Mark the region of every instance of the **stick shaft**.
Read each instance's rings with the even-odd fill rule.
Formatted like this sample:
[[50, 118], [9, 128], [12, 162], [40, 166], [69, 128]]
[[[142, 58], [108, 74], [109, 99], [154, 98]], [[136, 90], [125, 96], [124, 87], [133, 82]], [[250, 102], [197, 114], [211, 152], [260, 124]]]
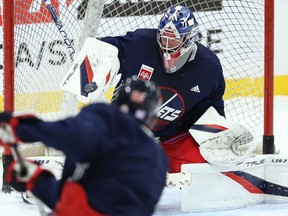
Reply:
[[17, 144], [13, 144], [12, 146], [11, 144], [11, 151], [12, 149], [14, 159], [18, 161], [20, 165], [20, 176], [25, 176], [27, 173], [27, 168], [24, 162], [24, 160], [18, 149]]
[[71, 53], [71, 54], [75, 54], [76, 51], [75, 50], [73, 46], [71, 41], [68, 36], [64, 26], [63, 25], [56, 12], [55, 9], [51, 3], [51, 1], [49, 0], [43, 0], [44, 3], [52, 18], [53, 19], [56, 26], [61, 35], [61, 36], [68, 48]]

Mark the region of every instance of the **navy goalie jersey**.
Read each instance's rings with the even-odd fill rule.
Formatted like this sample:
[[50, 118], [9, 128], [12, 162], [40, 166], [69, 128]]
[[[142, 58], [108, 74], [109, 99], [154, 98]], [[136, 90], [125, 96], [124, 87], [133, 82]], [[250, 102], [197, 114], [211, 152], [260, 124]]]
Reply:
[[225, 81], [223, 75], [222, 68], [218, 58], [212, 51], [200, 44], [196, 43], [197, 50], [194, 59], [188, 62], [179, 70], [174, 73], [166, 73], [161, 58], [159, 46], [156, 39], [157, 35], [157, 29], [139, 29], [133, 32], [128, 32], [125, 36], [109, 37], [102, 38], [100, 39], [115, 46], [119, 49], [120, 71], [123, 79], [133, 75], [137, 75], [139, 79], [147, 81], [152, 80], [159, 86], [163, 99], [163, 103], [157, 113], [158, 121], [155, 131], [155, 135], [161, 138], [167, 139], [180, 133], [188, 130], [207, 109], [212, 106], [217, 110], [220, 115], [224, 116], [224, 103], [222, 97], [225, 90]]

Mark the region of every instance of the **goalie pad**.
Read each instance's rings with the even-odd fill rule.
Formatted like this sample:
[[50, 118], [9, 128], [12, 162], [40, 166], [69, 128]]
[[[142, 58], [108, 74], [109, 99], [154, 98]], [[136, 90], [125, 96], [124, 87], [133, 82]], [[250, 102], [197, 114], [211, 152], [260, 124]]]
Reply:
[[181, 172], [177, 173], [167, 173], [166, 180], [166, 187], [169, 188], [181, 188], [181, 187], [190, 185], [191, 183], [192, 176], [191, 173], [187, 172]]
[[231, 166], [243, 162], [243, 160], [252, 154], [256, 147], [256, 143], [252, 134], [248, 129], [241, 125], [227, 120], [223, 117], [219, 115], [215, 108], [210, 107], [196, 122], [188, 131], [199, 145], [200, 152], [204, 159], [208, 162], [212, 164], [223, 166]]
[[288, 155], [275, 155], [261, 155], [252, 157], [244, 160], [244, 162], [235, 166], [229, 167], [218, 166], [207, 163], [199, 164], [183, 164], [181, 171], [183, 173], [191, 173], [192, 179], [190, 184], [182, 187], [181, 206], [181, 210], [184, 212], [191, 212], [214, 211], [242, 208], [248, 206], [265, 202], [266, 203], [288, 203]]
[[79, 53], [75, 59], [74, 63], [68, 71], [61, 83], [61, 89], [67, 91], [76, 95], [78, 100], [84, 103], [97, 102], [109, 102], [104, 99], [103, 93], [113, 86], [115, 87], [121, 78], [121, 74], [117, 75], [120, 67], [120, 63], [118, 57], [118, 50], [116, 47], [105, 42], [103, 42], [95, 38], [88, 37], [85, 41], [82, 48]]
[[52, 157], [46, 156], [36, 156], [34, 157], [27, 157], [25, 158], [40, 165], [41, 165], [41, 167], [50, 171], [58, 180], [61, 179], [63, 169], [65, 160], [65, 157], [59, 156]]

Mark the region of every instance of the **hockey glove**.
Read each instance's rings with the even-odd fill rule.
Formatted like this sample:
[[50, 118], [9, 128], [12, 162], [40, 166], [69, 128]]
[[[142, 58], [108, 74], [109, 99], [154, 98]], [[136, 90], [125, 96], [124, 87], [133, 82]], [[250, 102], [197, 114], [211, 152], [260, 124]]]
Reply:
[[16, 128], [19, 124], [40, 121], [34, 115], [28, 114], [23, 114], [15, 115], [15, 113], [9, 112], [3, 112], [1, 113], [0, 114], [0, 145], [10, 144], [17, 144], [21, 141], [20, 140], [16, 133]]
[[26, 169], [24, 174], [22, 171], [22, 169], [19, 162], [16, 161], [12, 163], [9, 167], [7, 175], [7, 180], [10, 185], [16, 190], [20, 192], [26, 192], [24, 191], [29, 190], [31, 191], [34, 187], [37, 181], [41, 178], [47, 176], [53, 176], [53, 174], [49, 171], [40, 167], [40, 166], [33, 162], [32, 161], [24, 160], [25, 169]]
[[256, 143], [254, 139], [253, 134], [246, 128], [238, 123], [232, 122], [227, 120], [223, 117], [219, 115], [215, 108], [210, 107], [196, 122], [189, 130], [189, 132], [199, 145], [199, 149], [201, 154], [206, 161], [212, 164], [220, 166], [233, 166], [244, 161], [248, 157], [250, 156], [256, 147]]

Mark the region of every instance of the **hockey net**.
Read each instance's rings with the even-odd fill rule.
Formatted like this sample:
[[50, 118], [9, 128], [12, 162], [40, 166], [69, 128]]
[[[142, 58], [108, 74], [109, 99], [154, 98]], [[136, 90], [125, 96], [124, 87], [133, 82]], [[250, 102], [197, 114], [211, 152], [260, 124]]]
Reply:
[[[199, 42], [213, 50], [218, 56], [222, 64], [226, 80], [225, 109], [227, 118], [241, 123], [254, 132], [255, 136], [260, 142], [263, 134], [263, 122], [264, 54], [264, 0], [226, 0], [152, 1], [148, 0], [142, 1], [120, 1], [70, 0], [52, 0], [51, 3], [54, 7], [62, 23], [65, 34], [71, 41], [77, 52], [81, 47], [81, 42], [87, 35], [100, 37], [122, 35], [137, 28], [157, 28], [161, 15], [169, 7], [175, 4], [188, 6], [193, 12], [200, 25]], [[13, 43], [14, 53], [5, 52], [5, 56], [14, 54], [14, 95], [11, 101], [5, 97], [5, 89], [8, 84], [4, 82], [4, 103], [12, 103], [15, 111], [31, 111], [41, 116], [47, 120], [57, 120], [77, 113], [79, 105], [72, 96], [62, 91], [59, 87], [60, 83], [73, 60], [73, 56], [70, 52], [54, 22], [44, 4], [41, 0], [15, 0], [15, 6], [13, 10], [14, 18], [13, 26], [14, 30], [14, 42], [5, 41], [4, 49]], [[94, 16], [91, 22], [87, 17], [91, 10], [102, 15], [101, 19]], [[0, 23], [3, 24], [3, 16]], [[104, 7], [98, 6], [102, 3]], [[5, 32], [5, 28], [0, 29]]]

